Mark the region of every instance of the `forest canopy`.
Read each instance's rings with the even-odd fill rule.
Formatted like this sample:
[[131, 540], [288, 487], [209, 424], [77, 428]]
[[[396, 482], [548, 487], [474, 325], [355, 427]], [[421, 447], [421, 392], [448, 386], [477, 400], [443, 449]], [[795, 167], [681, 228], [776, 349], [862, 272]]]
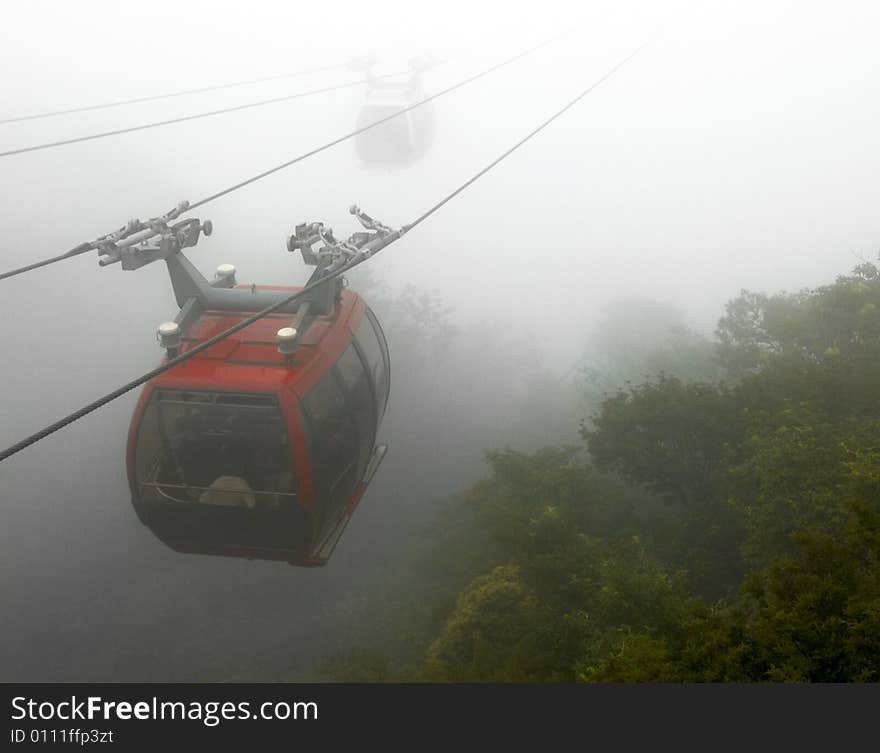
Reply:
[[767, 681], [880, 682], [880, 278], [876, 265], [865, 263], [830, 284], [814, 289], [771, 295], [746, 291], [728, 303], [712, 340], [689, 330], [661, 307], [644, 312], [653, 324], [670, 321], [672, 326], [624, 338], [611, 331], [637, 332], [639, 324], [607, 310], [590, 362], [581, 369], [582, 443], [521, 452], [507, 447], [487, 453], [489, 474], [439, 507], [435, 521], [407, 553], [408, 563], [365, 612], [363, 636], [376, 636], [372, 645], [327, 657], [318, 670], [324, 679], [535, 682]]

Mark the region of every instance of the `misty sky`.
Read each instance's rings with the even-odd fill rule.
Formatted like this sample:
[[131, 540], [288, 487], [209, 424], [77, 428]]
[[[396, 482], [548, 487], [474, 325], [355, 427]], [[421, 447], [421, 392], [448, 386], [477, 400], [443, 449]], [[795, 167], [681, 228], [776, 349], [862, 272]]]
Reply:
[[[873, 2], [769, 2], [647, 3], [253, 3], [19, 3], [5, 9], [2, 116], [144, 95], [337, 63], [352, 55], [373, 52], [391, 69], [416, 53], [449, 59], [426, 77], [427, 90], [436, 90], [557, 33], [569, 32], [556, 44], [437, 102], [437, 135], [432, 152], [410, 169], [378, 170], [361, 167], [348, 143], [202, 209], [215, 223], [216, 235], [191, 255], [209, 272], [220, 261], [235, 262], [243, 280], [295, 283], [305, 271], [283, 251], [284, 237], [298, 221], [322, 219], [341, 233], [355, 229], [345, 210], [354, 201], [389, 224], [403, 224], [471, 174], [638, 45], [650, 43], [640, 56], [548, 130], [374, 264], [379, 278], [439, 289], [465, 318], [484, 316], [515, 320], [526, 297], [548, 296], [584, 325], [603, 301], [621, 295], [657, 295], [681, 305], [698, 325], [711, 329], [724, 301], [743, 288], [779, 289], [820, 283], [878, 251], [878, 174], [880, 10]], [[1, 251], [4, 267], [55, 253], [138, 216], [158, 215], [183, 198], [196, 199], [352, 129], [364, 90], [354, 88], [200, 121], [5, 159], [0, 166], [1, 229], [12, 242]], [[0, 147], [10, 148], [303, 90], [356, 78], [343, 70], [167, 101], [1, 126]], [[148, 308], [159, 280], [98, 269], [91, 259], [79, 259], [64, 273], [112, 298]], [[4, 285], [16, 301], [29, 284], [59, 279], [50, 270]], [[576, 350], [573, 331], [561, 331], [552, 345], [563, 359]]]
[[[4, 4], [0, 28], [0, 119], [331, 65], [371, 52], [393, 71], [414, 55], [432, 54], [445, 61], [424, 76], [429, 94], [558, 34], [557, 42], [439, 101], [433, 147], [415, 166], [392, 169], [365, 168], [350, 141], [210, 204], [195, 213], [214, 222], [214, 235], [187, 254], [207, 274], [224, 261], [236, 264], [240, 282], [299, 285], [310, 272], [284, 246], [296, 223], [322, 220], [343, 237], [359, 228], [346, 211], [353, 202], [388, 225], [403, 225], [442, 198], [640, 45], [649, 43], [635, 59], [567, 114], [409, 235], [369, 263], [371, 276], [394, 291], [409, 283], [439, 292], [464, 330], [479, 320], [495, 321], [532, 341], [549, 366], [563, 374], [582, 353], [602, 305], [618, 298], [653, 297], [679, 306], [692, 324], [708, 332], [739, 289], [790, 290], [829, 282], [880, 249], [880, 5], [871, 1], [544, 2], [202, 2], [35, 1]], [[385, 531], [379, 502], [399, 481], [394, 468], [419, 467], [406, 453], [390, 453], [373, 502], [353, 523], [336, 571], [301, 573], [270, 564], [185, 558], [166, 550], [138, 522], [128, 504], [122, 457], [134, 393], [2, 464], [0, 494], [9, 518], [0, 531], [0, 592], [8, 609], [2, 642], [26, 680], [45, 676], [34, 669], [45, 659], [118, 679], [150, 665], [151, 619], [180, 641], [164, 655], [170, 666], [212, 666], [216, 647], [200, 642], [232, 600], [261, 587], [271, 595], [239, 603], [244, 628], [220, 626], [234, 661], [250, 661], [241, 636], [258, 629], [267, 664], [288, 650], [272, 609], [295, 589], [305, 619], [317, 619], [325, 583], [359, 570], [360, 525]], [[184, 199], [194, 201], [352, 130], [366, 89], [360, 86], [208, 119], [0, 159], [0, 270], [54, 255], [117, 228], [130, 218], [160, 215]], [[3, 409], [0, 438], [3, 447], [155, 366], [161, 358], [154, 327], [177, 313], [163, 264], [132, 272], [99, 267], [91, 254], [2, 282]], [[0, 151], [313, 89], [358, 78], [338, 70], [115, 109], [0, 125]], [[77, 655], [97, 628], [127, 643], [110, 656], [96, 636], [89, 657]]]

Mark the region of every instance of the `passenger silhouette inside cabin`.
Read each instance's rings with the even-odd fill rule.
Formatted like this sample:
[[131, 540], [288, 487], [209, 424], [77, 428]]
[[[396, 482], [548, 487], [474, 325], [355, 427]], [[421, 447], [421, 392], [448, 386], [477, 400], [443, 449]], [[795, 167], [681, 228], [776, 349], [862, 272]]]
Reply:
[[244, 506], [250, 508], [256, 507], [256, 496], [248, 479], [251, 462], [251, 453], [247, 443], [242, 439], [233, 435], [225, 439], [220, 446], [217, 455], [217, 464], [220, 474], [211, 482], [208, 490], [203, 492], [199, 498], [199, 503], [223, 506]]

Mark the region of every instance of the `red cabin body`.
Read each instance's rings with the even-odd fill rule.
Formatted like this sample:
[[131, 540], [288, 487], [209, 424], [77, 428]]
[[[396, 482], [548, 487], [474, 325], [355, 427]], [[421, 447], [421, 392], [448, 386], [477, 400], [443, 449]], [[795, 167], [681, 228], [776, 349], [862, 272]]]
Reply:
[[[128, 437], [127, 466], [133, 504], [141, 520], [163, 541], [177, 551], [286, 561], [309, 566], [325, 564], [382, 458], [386, 447], [376, 445], [376, 433], [388, 399], [390, 381], [388, 348], [378, 321], [359, 296], [343, 289], [329, 315], [306, 316], [293, 355], [281, 355], [275, 333], [292, 321], [289, 313], [266, 316], [146, 383], [135, 410]], [[249, 312], [208, 310], [183, 330], [181, 353], [245, 319]], [[259, 287], [254, 290], [294, 292], [297, 288]]]

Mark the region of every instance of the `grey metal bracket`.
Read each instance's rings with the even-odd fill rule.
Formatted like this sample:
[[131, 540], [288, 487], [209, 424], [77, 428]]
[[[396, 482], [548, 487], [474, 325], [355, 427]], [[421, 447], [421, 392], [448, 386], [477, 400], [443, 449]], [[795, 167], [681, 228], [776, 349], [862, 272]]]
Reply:
[[178, 314], [173, 321], [178, 324], [182, 332], [185, 332], [188, 328], [203, 312], [202, 306], [197, 298], [193, 297], [188, 299], [181, 308]]
[[[355, 233], [343, 242], [336, 239], [331, 228], [319, 222], [305, 223], [296, 226], [294, 234], [289, 237], [287, 247], [289, 252], [300, 251], [305, 264], [316, 266], [326, 275], [360, 256], [369, 256], [373, 251], [377, 241], [393, 235], [396, 231], [371, 217], [354, 204], [348, 209], [368, 231]], [[316, 252], [312, 247], [319, 243], [323, 244]]]
[[[296, 226], [294, 234], [289, 237], [287, 247], [290, 252], [299, 251], [305, 263], [316, 267], [307, 284], [312, 285], [354, 261], [368, 257], [400, 236], [401, 231], [396, 231], [369, 216], [353, 204], [349, 210], [367, 231], [353, 233], [346, 241], [338, 240], [334, 235], [332, 229], [319, 222], [305, 223]], [[341, 293], [343, 282], [341, 278], [335, 278], [307, 294], [314, 304], [316, 312], [329, 313]], [[316, 249], [312, 248], [317, 244], [322, 244]]]
[[130, 220], [127, 224], [115, 232], [96, 239], [92, 244], [103, 258], [99, 259], [99, 266], [106, 266], [119, 262], [124, 270], [134, 270], [160, 259], [166, 259], [183, 248], [196, 246], [202, 232], [206, 237], [212, 233], [211, 221], [200, 222], [197, 218], [189, 218], [173, 224], [169, 224], [190, 207], [186, 200], [166, 214], [143, 222], [137, 219]]
[[[168, 223], [189, 205], [184, 203], [167, 215], [147, 223], [133, 221], [112, 236], [100, 240], [107, 242], [102, 250], [109, 258], [106, 263], [121, 261], [124, 268], [134, 269], [158, 259], [164, 259], [168, 268], [175, 297], [181, 310], [175, 320], [182, 332], [205, 311], [256, 312], [278, 303], [290, 295], [289, 290], [271, 290], [255, 286], [235, 287], [233, 265], [220, 265], [217, 279], [209, 282], [179, 250], [196, 244], [201, 233], [211, 234], [210, 222], [202, 224], [195, 218], [172, 224]], [[313, 316], [331, 314], [340, 297], [344, 282], [341, 276], [327, 277], [350, 262], [370, 256], [402, 235], [406, 229], [394, 230], [353, 206], [349, 209], [365, 229], [342, 242], [335, 238], [331, 229], [320, 223], [304, 223], [297, 226], [287, 245], [289, 251], [300, 251], [305, 263], [316, 267], [307, 284], [313, 288], [279, 308], [277, 312], [295, 314], [291, 329], [304, 332]]]

